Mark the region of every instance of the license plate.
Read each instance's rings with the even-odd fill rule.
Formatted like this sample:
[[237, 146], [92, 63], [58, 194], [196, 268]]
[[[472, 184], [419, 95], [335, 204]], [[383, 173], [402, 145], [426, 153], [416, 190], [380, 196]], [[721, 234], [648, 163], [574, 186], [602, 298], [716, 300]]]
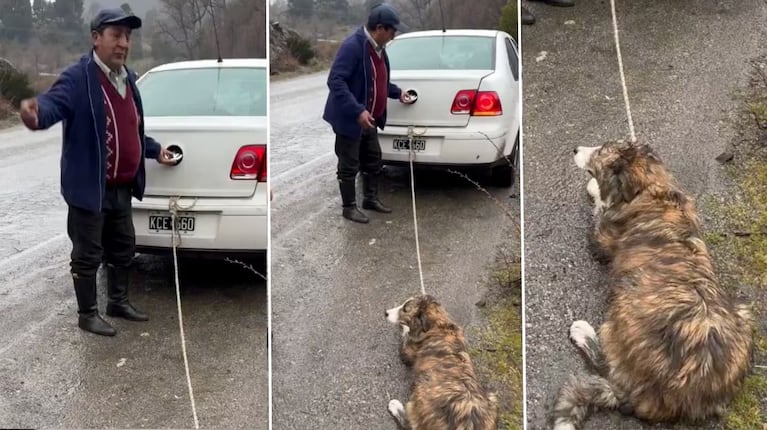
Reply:
[[[410, 150], [410, 138], [393, 138], [393, 150]], [[413, 151], [425, 151], [425, 139], [413, 139]]]
[[[172, 231], [172, 217], [168, 215], [149, 215], [149, 230], [157, 232], [162, 231]], [[181, 232], [192, 232], [195, 228], [195, 217], [191, 216], [176, 216], [176, 231]]]

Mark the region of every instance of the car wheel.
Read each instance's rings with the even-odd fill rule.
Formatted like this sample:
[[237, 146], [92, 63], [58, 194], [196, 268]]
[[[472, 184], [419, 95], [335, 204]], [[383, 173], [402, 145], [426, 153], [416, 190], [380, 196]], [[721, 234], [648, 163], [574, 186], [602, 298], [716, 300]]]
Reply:
[[517, 135], [512, 151], [509, 157], [513, 166], [513, 168], [514, 172], [511, 173], [513, 173], [517, 171], [519, 167], [519, 133], [518, 131]]
[[490, 176], [490, 182], [493, 186], [504, 187], [510, 187], [513, 183], [513, 169], [511, 165], [507, 163], [495, 167], [491, 169]]
[[518, 134], [509, 156], [499, 162], [503, 163], [491, 168], [489, 181], [493, 186], [504, 187], [509, 187], [513, 185], [515, 173], [519, 164], [519, 134]]

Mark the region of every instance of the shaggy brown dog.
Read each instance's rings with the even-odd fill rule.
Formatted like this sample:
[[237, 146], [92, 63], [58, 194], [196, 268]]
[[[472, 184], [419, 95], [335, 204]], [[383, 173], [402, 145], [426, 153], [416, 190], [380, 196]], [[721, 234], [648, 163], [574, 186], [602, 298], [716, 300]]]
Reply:
[[452, 322], [443, 307], [429, 295], [410, 298], [399, 307], [385, 311], [389, 322], [401, 325], [403, 332], [403, 342], [401, 348], [401, 359], [413, 368], [414, 378], [411, 397], [405, 408], [397, 399], [389, 401], [389, 410], [402, 429], [425, 430], [496, 430], [498, 413], [497, 398], [493, 395], [486, 395], [476, 378], [462, 329]]
[[698, 421], [720, 414], [738, 391], [749, 370], [752, 346], [752, 315], [746, 306], [738, 305], [718, 285], [709, 252], [703, 240], [700, 223], [692, 200], [682, 192], [653, 150], [645, 144], [609, 143], [597, 148], [578, 147], [575, 151], [576, 164], [590, 173], [593, 179], [588, 188], [595, 201], [597, 218], [594, 241], [609, 264], [609, 310], [598, 336], [586, 321], [575, 321], [570, 328], [570, 337], [599, 375], [571, 378], [561, 389], [553, 411], [553, 423], [556, 430], [580, 429], [591, 407], [618, 409], [650, 422]]

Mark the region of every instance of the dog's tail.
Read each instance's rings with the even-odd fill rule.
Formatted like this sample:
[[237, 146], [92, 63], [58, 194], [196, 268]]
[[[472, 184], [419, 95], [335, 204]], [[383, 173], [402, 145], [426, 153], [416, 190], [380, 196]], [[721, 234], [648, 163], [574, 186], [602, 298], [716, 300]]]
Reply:
[[581, 428], [588, 415], [591, 408], [620, 409], [626, 413], [628, 408], [618, 390], [606, 379], [600, 376], [592, 375], [579, 377], [571, 376], [559, 392], [552, 415], [553, 430], [573, 430]]

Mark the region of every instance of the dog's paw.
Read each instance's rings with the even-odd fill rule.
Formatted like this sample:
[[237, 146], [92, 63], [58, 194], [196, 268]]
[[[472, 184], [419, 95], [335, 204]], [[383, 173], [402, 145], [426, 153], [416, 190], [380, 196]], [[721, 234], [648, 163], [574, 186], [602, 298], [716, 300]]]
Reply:
[[405, 409], [402, 403], [399, 400], [393, 399], [389, 401], [388, 408], [389, 412], [396, 418], [400, 419], [399, 418], [405, 415]]
[[554, 426], [553, 430], [576, 430], [575, 426], [571, 423], [567, 422], [556, 422]]
[[722, 404], [713, 407], [713, 412], [714, 416], [721, 418], [726, 416], [728, 411], [726, 405]]
[[605, 207], [604, 203], [600, 200], [599, 200], [595, 202], [595, 203], [592, 214], [595, 219], [599, 219], [602, 215], [604, 213]]
[[570, 339], [577, 346], [582, 349], [587, 347], [589, 340], [596, 340], [597, 335], [594, 329], [588, 322], [581, 320], [572, 323], [570, 330]]
[[586, 188], [587, 192], [594, 202], [601, 202], [601, 196], [599, 186], [597, 181], [595, 178], [591, 178], [587, 184]]
[[402, 337], [407, 337], [410, 331], [410, 327], [406, 325], [401, 325], [401, 333]]

